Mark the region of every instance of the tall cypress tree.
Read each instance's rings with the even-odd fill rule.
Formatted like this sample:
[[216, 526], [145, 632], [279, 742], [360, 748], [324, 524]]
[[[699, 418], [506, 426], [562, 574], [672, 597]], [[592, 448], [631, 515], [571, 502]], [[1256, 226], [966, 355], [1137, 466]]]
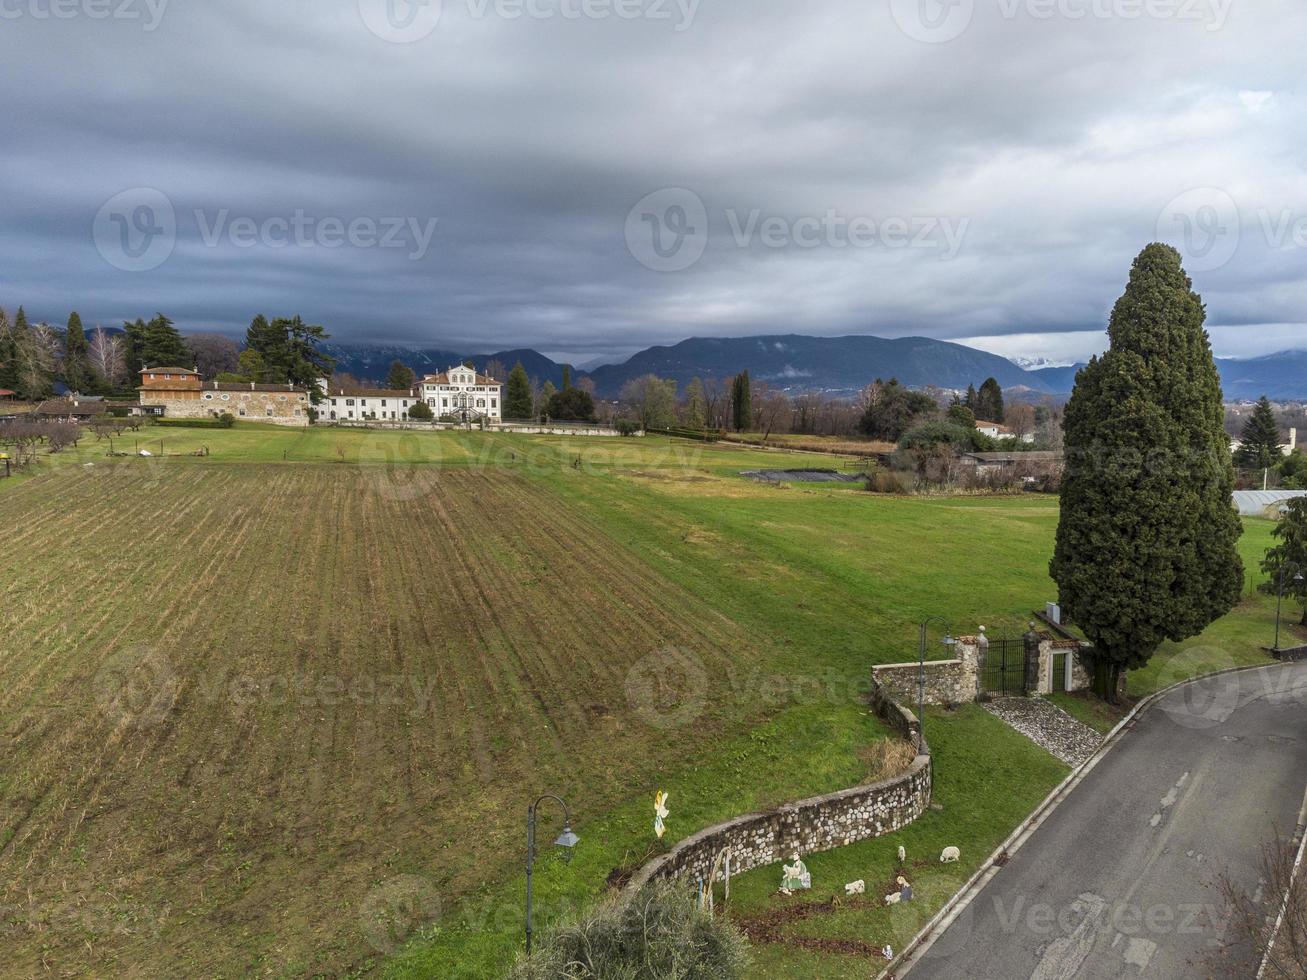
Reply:
[[0, 387], [7, 390], [16, 391], [18, 386], [18, 353], [15, 330], [3, 308], [0, 308]]
[[738, 431], [747, 431], [752, 423], [751, 379], [747, 370], [734, 378], [732, 384], [732, 411], [734, 428]]
[[1169, 246], [1153, 243], [1135, 260], [1128, 285], [1112, 314], [1109, 328], [1110, 350], [1081, 370], [1065, 418], [1066, 468], [1055, 554], [1050, 567], [1064, 609], [1094, 645], [1101, 690], [1115, 700], [1124, 671], [1146, 665], [1163, 641], [1191, 638], [1237, 605], [1245, 578], [1237, 544], [1242, 528], [1232, 504], [1234, 475], [1225, 432], [1220, 381], [1204, 327], [1205, 309], [1183, 269], [1179, 252]]
[[508, 375], [504, 406], [504, 417], [510, 419], [530, 419], [533, 415], [533, 397], [529, 378], [523, 365], [519, 360]]
[[1264, 469], [1275, 465], [1282, 457], [1280, 446], [1280, 431], [1273, 407], [1267, 397], [1263, 396], [1257, 404], [1242, 433], [1241, 444], [1235, 458], [1236, 465], [1243, 469]]
[[978, 419], [1000, 423], [1005, 421], [1005, 408], [1002, 388], [997, 380], [991, 376], [983, 383], [976, 398], [977, 406], [973, 410]]
[[65, 337], [64, 376], [65, 382], [70, 389], [82, 393], [88, 392], [92, 386], [93, 378], [89, 362], [89, 347], [79, 314], [75, 310], [69, 316]]

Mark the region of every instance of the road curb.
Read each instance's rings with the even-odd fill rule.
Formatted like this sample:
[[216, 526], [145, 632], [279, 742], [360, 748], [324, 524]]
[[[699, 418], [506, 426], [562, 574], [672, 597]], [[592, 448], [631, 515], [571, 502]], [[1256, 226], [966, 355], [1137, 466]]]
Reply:
[[1017, 852], [1091, 772], [1112, 750], [1142, 714], [1168, 695], [1184, 687], [1216, 677], [1287, 666], [1281, 662], [1230, 668], [1180, 681], [1145, 698], [1109, 733], [1093, 756], [1070, 774], [995, 850], [981, 867], [954, 896], [917, 934], [897, 958], [879, 975], [884, 976], [905, 977], [930, 949], [938, 938], [971, 904], [979, 893], [1003, 868], [998, 862], [1005, 853], [1008, 858]]

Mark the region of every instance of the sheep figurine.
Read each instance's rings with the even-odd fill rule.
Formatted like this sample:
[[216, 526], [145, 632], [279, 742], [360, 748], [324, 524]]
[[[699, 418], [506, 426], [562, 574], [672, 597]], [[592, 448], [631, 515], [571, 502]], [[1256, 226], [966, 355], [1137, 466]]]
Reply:
[[898, 861], [901, 866], [906, 863], [906, 850], [904, 846], [900, 845], [898, 848]]
[[865, 880], [859, 880], [845, 885], [846, 896], [862, 895], [865, 894], [866, 887]]
[[885, 897], [885, 903], [887, 906], [891, 906], [900, 904], [902, 897], [901, 893], [895, 892]]
[[959, 847], [953, 846], [945, 849], [942, 854], [940, 859], [941, 863], [956, 863], [960, 861], [961, 853]]

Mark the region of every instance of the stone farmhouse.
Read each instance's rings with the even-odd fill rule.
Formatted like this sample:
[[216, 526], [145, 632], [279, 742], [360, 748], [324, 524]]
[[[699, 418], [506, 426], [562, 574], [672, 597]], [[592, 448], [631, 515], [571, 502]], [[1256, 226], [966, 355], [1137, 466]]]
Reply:
[[288, 426], [308, 426], [310, 419], [310, 403], [308, 390], [290, 385], [208, 382], [203, 381], [197, 369], [170, 367], [147, 367], [142, 370], [139, 391], [141, 412], [175, 418], [210, 418], [228, 414], [236, 418]]
[[437, 420], [496, 425], [502, 421], [502, 383], [461, 364], [439, 374], [427, 376], [410, 390], [395, 390], [332, 386], [330, 379], [324, 379], [319, 386], [325, 399], [318, 408], [323, 421], [405, 421], [411, 407], [421, 402], [429, 406]]

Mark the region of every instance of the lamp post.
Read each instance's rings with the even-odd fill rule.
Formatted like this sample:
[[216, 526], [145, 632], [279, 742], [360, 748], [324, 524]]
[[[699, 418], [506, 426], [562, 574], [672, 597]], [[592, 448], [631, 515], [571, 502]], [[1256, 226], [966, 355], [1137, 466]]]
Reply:
[[924, 740], [924, 705], [926, 681], [925, 667], [927, 647], [927, 635], [929, 626], [933, 623], [937, 623], [943, 626], [946, 634], [942, 644], [951, 648], [955, 646], [957, 641], [953, 638], [947, 621], [940, 617], [930, 617], [921, 623], [919, 640], [918, 709], [918, 723]]
[[579, 842], [579, 838], [572, 832], [570, 813], [567, 803], [559, 797], [545, 794], [528, 808], [527, 829], [526, 895], [526, 915], [525, 919], [526, 951], [528, 958], [531, 952], [533, 931], [532, 920], [532, 898], [533, 866], [536, 853], [535, 838], [537, 810], [545, 800], [553, 800], [562, 807], [564, 814], [564, 826], [562, 834], [554, 841], [555, 845], [563, 849], [564, 860], [570, 863], [572, 850]]
[[1294, 570], [1295, 574], [1291, 582], [1301, 585], [1305, 580], [1301, 567], [1293, 563], [1286, 563], [1280, 570], [1278, 579], [1277, 596], [1276, 633], [1274, 651], [1279, 654], [1280, 649], [1282, 604], [1285, 585], [1285, 579], [1290, 569]]

